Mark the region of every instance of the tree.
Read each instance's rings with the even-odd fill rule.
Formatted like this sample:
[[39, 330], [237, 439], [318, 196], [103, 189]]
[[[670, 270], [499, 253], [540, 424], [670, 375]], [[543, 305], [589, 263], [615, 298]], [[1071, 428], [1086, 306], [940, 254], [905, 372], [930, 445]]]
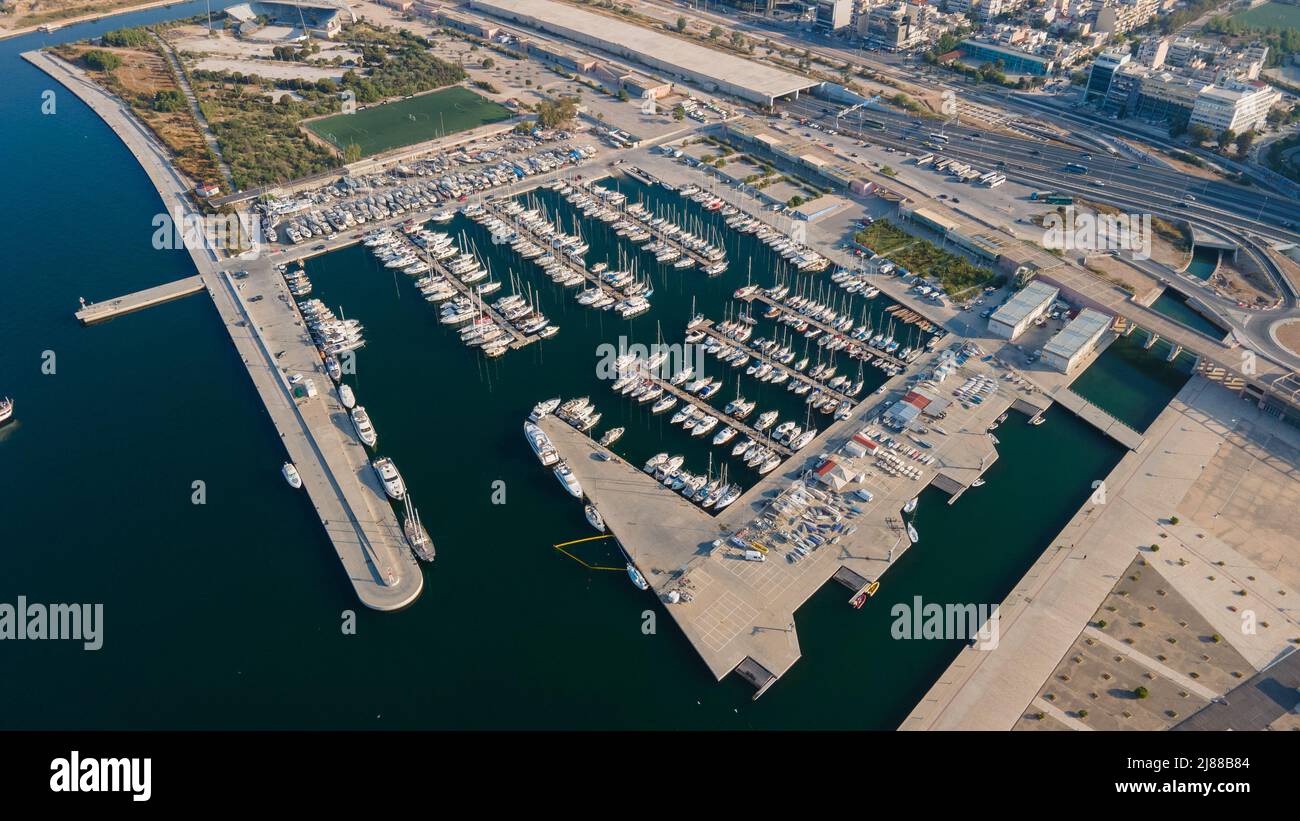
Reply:
[[118, 68], [122, 63], [121, 57], [110, 52], [96, 49], [92, 49], [83, 54], [83, 59], [85, 63], [90, 69], [108, 72]]
[[483, 69], [490, 69], [494, 67], [495, 61], [490, 57], [485, 57], [482, 61], [481, 65]]
[[353, 163], [359, 161], [361, 158], [361, 149], [359, 145], [355, 143], [350, 143], [346, 148], [344, 152], [344, 159], [346, 163]]
[[1220, 133], [1217, 138], [1218, 145], [1221, 151], [1224, 149], [1235, 140], [1236, 134], [1231, 128], [1227, 128]]
[[1246, 155], [1254, 141], [1255, 135], [1255, 131], [1247, 131], [1237, 135], [1235, 142], [1239, 154]]
[[676, 21], [675, 27], [678, 32], [685, 32], [688, 26], [688, 20], [683, 16], [679, 16]]
[[1133, 691], [1135, 698], [1139, 699], [1143, 699], [1147, 698], [1149, 694], [1147, 688], [1140, 686]]
[[686, 113], [684, 108], [680, 103], [672, 109], [672, 116], [675, 121], [680, 121], [684, 120]]
[[743, 47], [746, 41], [744, 35], [738, 31], [733, 31], [730, 37], [730, 41], [733, 47], [739, 49]]
[[715, 40], [722, 36], [724, 32], [722, 28], [718, 26], [714, 26], [710, 31], [708, 36], [710, 40]]
[[566, 124], [576, 116], [577, 106], [577, 100], [572, 97], [564, 97], [557, 100], [544, 100], [537, 105], [538, 121], [543, 128], [558, 128]]
[[1193, 124], [1186, 131], [1197, 145], [1211, 140], [1214, 136], [1213, 131], [1206, 126], [1201, 124]]

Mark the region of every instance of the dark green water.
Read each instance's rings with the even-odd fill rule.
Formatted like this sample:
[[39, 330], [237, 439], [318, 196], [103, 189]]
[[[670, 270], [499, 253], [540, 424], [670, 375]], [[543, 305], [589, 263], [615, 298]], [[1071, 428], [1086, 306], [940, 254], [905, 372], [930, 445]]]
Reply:
[[1208, 280], [1216, 269], [1219, 263], [1220, 251], [1216, 249], [1201, 247], [1195, 247], [1192, 259], [1186, 271], [1190, 275], [1202, 280]]
[[[288, 489], [277, 472], [285, 452], [208, 301], [198, 296], [84, 330], [71, 317], [78, 296], [101, 299], [192, 273], [187, 256], [150, 248], [159, 200], [130, 155], [89, 111], [15, 56], [41, 41], [22, 38], [0, 43], [0, 64], [9, 80], [0, 94], [0, 156], [28, 158], [11, 164], [0, 237], [7, 251], [0, 328], [0, 392], [17, 398], [19, 422], [0, 432], [0, 492], [6, 516], [0, 563], [0, 601], [101, 602], [105, 608], [104, 649], [87, 653], [71, 642], [0, 642], [0, 725], [7, 728], [194, 727], [749, 728], [895, 726], [961, 647], [956, 642], [890, 640], [888, 610], [893, 601], [999, 601], [1122, 453], [1070, 414], [1053, 410], [1044, 426], [1030, 427], [1016, 414], [998, 430], [1002, 452], [987, 481], [950, 507], [936, 491], [924, 494], [916, 516], [922, 542], [889, 572], [879, 594], [860, 612], [848, 608], [838, 584], [820, 591], [797, 615], [803, 658], [760, 702], [734, 677], [717, 685], [663, 611], [619, 573], [587, 571], [549, 546], [590, 532], [578, 508], [531, 456], [520, 431], [522, 414], [543, 395], [588, 393], [608, 415], [600, 427], [629, 423], [622, 450], [634, 458], [662, 449], [688, 454], [690, 466], [703, 470], [707, 446], [622, 405], [595, 378], [596, 347], [625, 333], [636, 341], [679, 341], [691, 304], [717, 319], [747, 266], [731, 246], [732, 272], [712, 282], [693, 272], [656, 272], [655, 310], [627, 324], [581, 307], [543, 282], [542, 304], [564, 328], [555, 339], [487, 364], [459, 345], [405, 279], [396, 282], [360, 249], [343, 250], [310, 264], [318, 295], [366, 323], [369, 343], [359, 361], [355, 388], [376, 422], [382, 451], [398, 460], [440, 549], [419, 602], [399, 615], [360, 610], [305, 495]], [[69, 28], [55, 36], [73, 40], [129, 23], [192, 14], [198, 5]], [[1157, 391], [1166, 402], [1181, 377], [1113, 385], [1116, 394]], [[784, 390], [745, 393], [790, 415], [802, 409]], [[341, 613], [357, 609], [358, 635], [341, 635]], [[40, 114], [41, 92], [56, 89], [58, 114]], [[645, 610], [660, 614], [657, 635], [640, 631]], [[609, 246], [589, 224], [593, 262]], [[765, 250], [754, 255], [755, 280], [772, 267]], [[491, 504], [492, 481], [505, 481], [506, 505]], [[195, 480], [206, 482], [207, 504], [190, 503]], [[44, 351], [55, 352], [56, 373], [41, 373]], [[611, 557], [598, 548], [581, 554], [595, 564]]]
[[1217, 339], [1221, 339], [1226, 335], [1226, 331], [1190, 306], [1185, 297], [1175, 291], [1166, 289], [1151, 305], [1152, 309], [1188, 327]]
[[1145, 430], [1187, 380], [1191, 367], [1189, 358], [1183, 356], [1171, 364], [1164, 361], [1170, 350], [1168, 342], [1160, 341], [1148, 351], [1143, 347], [1148, 337], [1145, 331], [1137, 331], [1129, 336], [1121, 336], [1083, 373], [1070, 385], [1074, 391], [1140, 432]]

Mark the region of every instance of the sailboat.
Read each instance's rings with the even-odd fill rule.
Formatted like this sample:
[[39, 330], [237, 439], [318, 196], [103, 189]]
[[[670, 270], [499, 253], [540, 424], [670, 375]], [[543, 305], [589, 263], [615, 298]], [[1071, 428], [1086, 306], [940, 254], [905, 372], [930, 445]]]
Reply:
[[589, 503], [584, 506], [584, 511], [587, 521], [591, 524], [593, 528], [602, 533], [606, 532], [606, 526], [599, 512], [593, 503]]
[[919, 536], [915, 527], [910, 521], [907, 525], [907, 533], [909, 540], [912, 544], [916, 544], [919, 540]]
[[405, 497], [405, 515], [403, 523], [403, 532], [410, 546], [417, 557], [425, 561], [432, 561], [435, 556], [435, 548], [427, 531], [422, 524], [417, 510], [414, 506], [410, 495], [408, 493]]
[[903, 512], [910, 513], [914, 511], [917, 506], [920, 497], [913, 497], [903, 506]]
[[642, 574], [637, 569], [632, 562], [628, 562], [626, 567], [629, 577], [634, 585], [641, 590], [647, 590], [649, 586]]

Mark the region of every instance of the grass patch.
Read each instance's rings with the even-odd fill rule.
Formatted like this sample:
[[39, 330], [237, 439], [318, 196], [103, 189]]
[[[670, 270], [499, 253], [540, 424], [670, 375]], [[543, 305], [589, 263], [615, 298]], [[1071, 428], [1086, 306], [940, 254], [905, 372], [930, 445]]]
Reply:
[[399, 147], [425, 141], [507, 119], [512, 115], [508, 109], [466, 88], [452, 87], [417, 96], [410, 99], [387, 103], [350, 114], [340, 114], [304, 123], [306, 127], [320, 138], [342, 150], [351, 143], [360, 147], [361, 156], [368, 156]]

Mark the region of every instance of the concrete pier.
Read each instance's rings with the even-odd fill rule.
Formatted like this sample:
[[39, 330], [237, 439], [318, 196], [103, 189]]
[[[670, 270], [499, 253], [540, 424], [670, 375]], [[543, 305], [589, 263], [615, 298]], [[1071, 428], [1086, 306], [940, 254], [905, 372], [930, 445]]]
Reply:
[[[411, 604], [423, 589], [423, 574], [401, 535], [401, 526], [383, 492], [342, 406], [332, 394], [330, 380], [278, 272], [265, 256], [255, 260], [221, 260], [211, 247], [189, 248], [190, 256], [276, 428], [360, 601], [375, 610], [396, 610]], [[158, 191], [168, 214], [192, 215], [188, 192], [191, 186], [170, 164], [170, 153], [121, 103], [64, 61], [42, 52], [29, 52], [21, 55], [79, 97], [113, 129], [135, 156]], [[296, 399], [290, 391], [289, 374], [301, 374], [314, 381], [320, 393], [314, 398]], [[285, 453], [278, 451], [266, 453], [265, 471], [278, 471]], [[250, 276], [236, 284], [226, 270], [247, 268]], [[283, 293], [285, 302], [270, 296]]]
[[[892, 398], [872, 394], [879, 407], [866, 411], [858, 407], [850, 419], [834, 422], [804, 449], [748, 489], [732, 506], [717, 514], [693, 504], [558, 419], [546, 418], [541, 424], [614, 534], [711, 672], [719, 680], [734, 670], [761, 692], [788, 671], [801, 654], [793, 613], [831, 578], [850, 579], [861, 587], [880, 579], [892, 562], [909, 549], [926, 546], [923, 522], [918, 545], [911, 545], [903, 529], [901, 508], [939, 476], [947, 488], [967, 489], [997, 457], [989, 426], [1017, 397], [1001, 391], [968, 409], [955, 402], [942, 423], [948, 435], [934, 434], [933, 465], [907, 460], [918, 471], [915, 479], [881, 470], [873, 456], [852, 458], [838, 452]], [[822, 546], [797, 562], [787, 559], [785, 547], [753, 526], [776, 496], [799, 483], [821, 453], [832, 453], [853, 475], [862, 474], [865, 480], [845, 485], [843, 492], [864, 487], [873, 494], [872, 502], [852, 501], [861, 512], [846, 520], [857, 529], [836, 544]], [[750, 561], [730, 537], [737, 534], [767, 543], [766, 561]], [[961, 371], [993, 375], [992, 365], [971, 359]], [[887, 382], [894, 397], [905, 387], [905, 375]]]
[[202, 277], [196, 275], [190, 277], [143, 290], [121, 297], [102, 302], [83, 304], [82, 308], [75, 313], [76, 318], [84, 325], [105, 321], [114, 317], [178, 299], [204, 290], [206, 286]]
[[1145, 441], [1143, 435], [1073, 391], [1063, 386], [1054, 390], [1051, 395], [1055, 401], [1095, 427], [1103, 433], [1133, 451], [1139, 450]]

